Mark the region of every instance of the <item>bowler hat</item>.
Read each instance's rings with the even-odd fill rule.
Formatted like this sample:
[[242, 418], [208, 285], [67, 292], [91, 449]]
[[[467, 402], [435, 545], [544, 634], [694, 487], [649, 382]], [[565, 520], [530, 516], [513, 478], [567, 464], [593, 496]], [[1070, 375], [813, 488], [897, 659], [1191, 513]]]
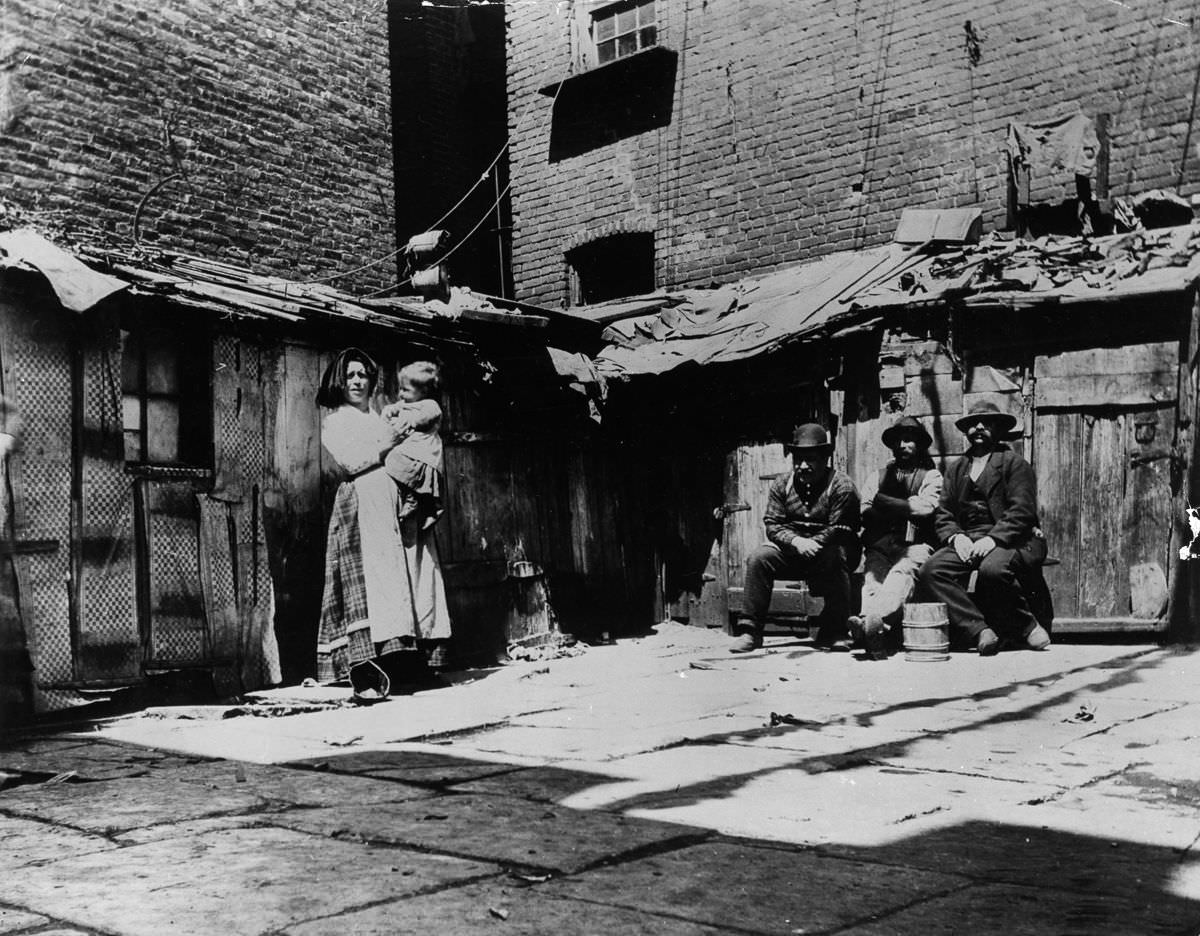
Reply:
[[784, 443], [785, 449], [790, 451], [798, 449], [811, 450], [828, 450], [833, 448], [828, 433], [821, 425], [814, 423], [807, 423], [794, 428], [792, 440]]
[[968, 412], [954, 422], [959, 430], [965, 432], [970, 425], [982, 418], [995, 423], [1003, 433], [1013, 429], [1017, 422], [1016, 416], [1003, 412], [992, 401], [982, 400], [972, 404]]
[[917, 419], [911, 416], [903, 416], [882, 432], [882, 440], [885, 446], [892, 448], [899, 440], [901, 434], [907, 432], [912, 434], [916, 437], [918, 446], [922, 449], [927, 450], [932, 446], [932, 438]]

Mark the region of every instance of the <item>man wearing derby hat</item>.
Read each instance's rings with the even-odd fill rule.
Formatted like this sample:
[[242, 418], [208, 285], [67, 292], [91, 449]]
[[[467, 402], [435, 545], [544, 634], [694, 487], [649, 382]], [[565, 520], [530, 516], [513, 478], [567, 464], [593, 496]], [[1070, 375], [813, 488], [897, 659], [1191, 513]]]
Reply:
[[[922, 568], [919, 584], [922, 591], [946, 605], [951, 626], [971, 640], [982, 657], [997, 653], [1002, 639], [1036, 650], [1047, 649], [1051, 638], [1035, 617], [1029, 598], [1041, 577], [1040, 568], [1046, 557], [1046, 545], [1038, 526], [1035, 476], [1030, 465], [1000, 440], [1016, 426], [1016, 419], [988, 400], [975, 404], [956, 424], [966, 437], [969, 447], [965, 456], [949, 468], [935, 518], [935, 532], [942, 546]], [[973, 594], [968, 592], [972, 571], [978, 571]]]
[[746, 618], [741, 622], [731, 652], [746, 652], [760, 648], [775, 579], [786, 577], [807, 580], [811, 591], [824, 597], [824, 609], [819, 619], [817, 644], [828, 648], [844, 642], [850, 599], [850, 575], [861, 557], [857, 533], [860, 519], [858, 491], [848, 476], [831, 468], [832, 445], [826, 429], [812, 422], [798, 427], [785, 447], [792, 459], [793, 470], [772, 482], [764, 522], [768, 542], [754, 551], [747, 560], [745, 579]]
[[936, 541], [932, 523], [942, 490], [943, 479], [928, 453], [933, 440], [917, 419], [906, 415], [882, 432], [882, 440], [894, 456], [882, 470], [870, 474], [862, 492], [863, 541], [865, 549], [861, 615], [850, 618], [850, 628], [872, 659], [884, 659], [900, 631], [895, 620], [914, 591], [918, 572], [931, 555]]

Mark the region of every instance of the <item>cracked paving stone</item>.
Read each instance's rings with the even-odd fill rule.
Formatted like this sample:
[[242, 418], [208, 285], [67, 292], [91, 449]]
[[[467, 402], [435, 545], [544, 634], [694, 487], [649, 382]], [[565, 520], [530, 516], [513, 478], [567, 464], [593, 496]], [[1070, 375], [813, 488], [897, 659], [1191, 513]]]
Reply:
[[16, 869], [29, 864], [52, 862], [77, 855], [113, 849], [117, 846], [107, 839], [97, 835], [51, 825], [33, 820], [3, 816], [0, 820], [3, 844], [0, 850], [0, 876], [9, 875]]
[[295, 805], [319, 807], [346, 804], [365, 804], [420, 799], [434, 795], [428, 790], [391, 780], [292, 768], [218, 760], [170, 771], [170, 779], [200, 784], [210, 789], [255, 794], [266, 800], [281, 801]]
[[537, 887], [505, 886], [491, 881], [381, 905], [285, 929], [285, 936], [394, 936], [399, 933], [440, 933], [467, 936], [479, 934], [514, 936], [596, 936], [714, 936], [729, 932], [673, 916], [663, 916], [594, 902], [544, 895]]
[[23, 786], [0, 793], [0, 813], [31, 817], [88, 831], [112, 834], [159, 823], [184, 821], [219, 814], [242, 813], [273, 808], [266, 799], [248, 792], [209, 789], [200, 784], [176, 783], [166, 779], [149, 777], [119, 779], [95, 783], [65, 783]]
[[62, 740], [54, 742], [31, 743], [18, 749], [0, 750], [0, 771], [13, 773], [43, 774], [54, 775], [71, 771], [75, 772], [81, 780], [103, 780], [147, 774], [158, 758], [151, 756], [139, 756], [132, 749], [121, 746]]
[[826, 932], [904, 906], [917, 899], [943, 894], [964, 886], [966, 880], [952, 875], [837, 859], [807, 851], [724, 842], [714, 842], [601, 868], [541, 885], [545, 892], [648, 912], [675, 915], [697, 923], [762, 932]]
[[118, 862], [106, 854], [75, 857], [42, 867], [28, 868], [5, 882], [5, 899], [75, 925], [131, 936], [213, 936], [252, 936], [426, 890], [498, 873], [496, 866], [466, 860], [332, 840], [276, 827], [223, 831], [123, 848]]
[[332, 836], [360, 838], [373, 843], [401, 844], [508, 864], [569, 872], [637, 848], [693, 837], [698, 831], [686, 826], [635, 819], [604, 813], [579, 811], [502, 796], [450, 794], [437, 798], [412, 802], [290, 811], [262, 817], [264, 821], [278, 826]]
[[423, 751], [364, 751], [340, 755], [334, 754], [292, 762], [300, 765], [319, 766], [331, 773], [354, 774], [422, 784], [442, 784], [457, 783], [516, 769], [513, 765], [497, 762], [466, 759], [446, 754]]
[[1047, 934], [1080, 934], [1084, 936], [1164, 936], [1196, 932], [1200, 924], [1200, 905], [1162, 895], [1159, 901], [1131, 903], [1127, 899], [1093, 894], [1078, 894], [1049, 889], [1000, 885], [983, 885], [917, 904], [874, 921], [839, 931], [840, 936], [989, 936], [1043, 936]]
[[14, 908], [0, 907], [0, 934], [6, 934], [47, 924], [51, 921], [45, 917]]
[[1091, 798], [1087, 810], [1076, 810], [1056, 804], [1028, 808], [1028, 825], [1014, 825], [1011, 811], [1004, 810], [995, 821], [978, 819], [930, 829], [874, 847], [856, 848], [837, 845], [821, 846], [822, 853], [928, 870], [949, 870], [978, 882], [1054, 887], [1133, 903], [1154, 901], [1161, 894], [1164, 880], [1173, 880], [1179, 870], [1180, 853], [1200, 830], [1200, 819], [1172, 834], [1170, 843], [1150, 844], [1129, 839], [1147, 829], [1154, 819], [1148, 810], [1142, 815], [1131, 814], [1115, 799], [1109, 807]]

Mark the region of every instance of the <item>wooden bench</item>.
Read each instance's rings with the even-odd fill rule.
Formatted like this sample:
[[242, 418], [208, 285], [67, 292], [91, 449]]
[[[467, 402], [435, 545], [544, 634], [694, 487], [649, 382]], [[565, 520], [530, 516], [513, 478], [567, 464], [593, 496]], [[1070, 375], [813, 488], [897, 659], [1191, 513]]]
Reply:
[[[824, 599], [810, 594], [807, 582], [781, 579], [774, 583], [768, 614], [768, 624], [782, 625], [791, 630], [807, 629], [824, 608]], [[745, 588], [738, 586], [727, 588], [728, 609], [731, 627], [745, 612]]]

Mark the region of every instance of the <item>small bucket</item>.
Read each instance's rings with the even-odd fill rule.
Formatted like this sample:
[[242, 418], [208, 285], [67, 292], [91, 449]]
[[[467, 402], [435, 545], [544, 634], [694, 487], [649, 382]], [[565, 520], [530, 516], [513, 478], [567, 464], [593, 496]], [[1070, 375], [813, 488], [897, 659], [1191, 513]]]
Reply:
[[949, 628], [946, 605], [942, 603], [912, 603], [904, 605], [903, 631], [903, 642], [906, 660], [918, 662], [945, 661], [949, 659]]

